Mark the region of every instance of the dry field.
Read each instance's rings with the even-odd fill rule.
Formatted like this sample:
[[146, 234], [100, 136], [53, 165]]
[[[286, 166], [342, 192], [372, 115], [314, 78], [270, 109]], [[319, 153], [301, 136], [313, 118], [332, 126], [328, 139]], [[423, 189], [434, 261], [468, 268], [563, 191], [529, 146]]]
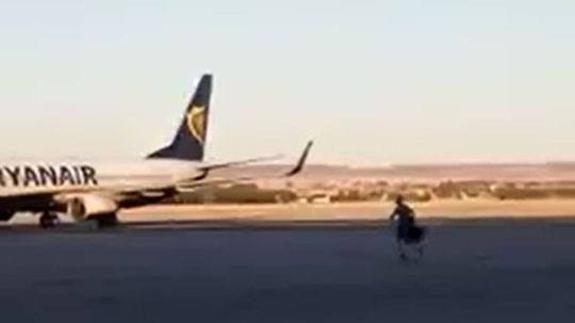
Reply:
[[[387, 218], [393, 208], [393, 203], [385, 203], [368, 202], [360, 203], [322, 204], [309, 205], [305, 204], [239, 205], [170, 205], [153, 206], [126, 211], [121, 214], [122, 221], [178, 221], [201, 220], [235, 220], [296, 221], [311, 220], [315, 221], [346, 220], [377, 220]], [[420, 218], [442, 218], [465, 219], [488, 218], [530, 218], [553, 217], [575, 217], [575, 200], [563, 199], [549, 200], [510, 201], [484, 200], [443, 200], [417, 204], [412, 204]]]

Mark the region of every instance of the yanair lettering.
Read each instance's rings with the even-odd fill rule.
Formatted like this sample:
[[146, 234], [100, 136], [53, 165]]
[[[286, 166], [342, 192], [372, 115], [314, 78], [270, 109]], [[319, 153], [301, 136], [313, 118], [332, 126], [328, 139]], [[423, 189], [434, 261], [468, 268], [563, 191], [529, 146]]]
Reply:
[[24, 171], [23, 182], [23, 186], [27, 187], [30, 186], [39, 186], [40, 183], [37, 175], [36, 170], [29, 166], [25, 166], [23, 167]]
[[56, 166], [38, 165], [36, 166], [26, 165], [20, 166], [0, 166], [0, 187], [43, 187], [74, 186], [97, 186], [98, 184], [96, 168], [88, 165], [60, 165]]
[[80, 166], [84, 185], [91, 185], [96, 186], [98, 185], [96, 169], [90, 166]]
[[60, 166], [60, 181], [61, 185], [76, 185], [76, 183], [72, 175], [72, 174], [67, 166]]
[[4, 167], [5, 170], [8, 175], [9, 179], [14, 187], [20, 186], [20, 167]]
[[38, 166], [38, 173], [40, 178], [41, 186], [58, 186], [58, 177], [56, 171], [54, 167], [44, 166]]

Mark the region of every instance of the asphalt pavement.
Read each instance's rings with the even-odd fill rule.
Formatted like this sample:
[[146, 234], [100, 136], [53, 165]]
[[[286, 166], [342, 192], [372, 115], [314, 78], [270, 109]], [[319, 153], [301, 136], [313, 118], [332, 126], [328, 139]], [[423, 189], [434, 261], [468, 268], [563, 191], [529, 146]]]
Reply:
[[426, 253], [422, 259], [405, 262], [398, 260], [389, 228], [317, 228], [300, 230], [264, 229], [226, 229], [212, 230], [172, 228], [133, 230], [126, 229], [97, 232], [72, 231], [4, 230], [0, 232], [0, 314], [4, 322], [309, 322], [540, 322], [552, 320], [571, 321], [575, 314], [575, 227], [571, 224], [517, 222], [512, 224], [432, 225]]

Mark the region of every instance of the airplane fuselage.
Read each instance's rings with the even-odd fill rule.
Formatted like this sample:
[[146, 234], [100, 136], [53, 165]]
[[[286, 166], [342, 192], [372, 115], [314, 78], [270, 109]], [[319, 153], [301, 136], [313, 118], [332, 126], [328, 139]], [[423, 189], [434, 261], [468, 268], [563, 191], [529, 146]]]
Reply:
[[74, 161], [40, 162], [29, 161], [4, 163], [0, 161], [0, 197], [9, 196], [21, 193], [31, 193], [63, 188], [82, 190], [89, 190], [100, 189], [104, 190], [123, 189], [131, 187], [159, 185], [174, 182], [180, 179], [200, 176], [201, 172], [197, 168], [201, 163], [185, 161], [169, 160], [141, 160], [143, 161], [114, 163], [104, 162]]

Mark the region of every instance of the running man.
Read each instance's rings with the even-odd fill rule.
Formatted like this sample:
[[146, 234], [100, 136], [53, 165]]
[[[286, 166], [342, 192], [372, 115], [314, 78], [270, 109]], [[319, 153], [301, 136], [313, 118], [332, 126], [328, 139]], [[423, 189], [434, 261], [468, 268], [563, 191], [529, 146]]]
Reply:
[[393, 212], [390, 216], [390, 221], [396, 221], [396, 241], [399, 255], [402, 260], [407, 260], [407, 255], [405, 251], [405, 245], [412, 244], [417, 244], [417, 250], [420, 256], [423, 254], [423, 247], [420, 242], [423, 240], [425, 232], [423, 228], [420, 228], [415, 225], [415, 213], [413, 209], [406, 204], [403, 196], [399, 195], [396, 199], [396, 206]]

